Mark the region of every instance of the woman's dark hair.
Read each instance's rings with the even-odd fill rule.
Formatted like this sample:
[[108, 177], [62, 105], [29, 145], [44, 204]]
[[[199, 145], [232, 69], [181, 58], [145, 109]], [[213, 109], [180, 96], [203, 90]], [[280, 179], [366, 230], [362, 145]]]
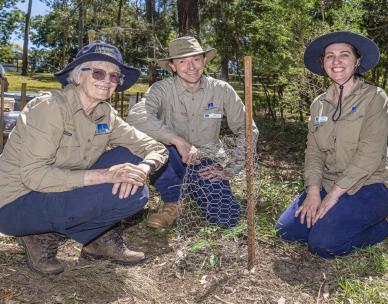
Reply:
[[[358, 49], [351, 44], [346, 42], [342, 42], [348, 45], [351, 49], [352, 53], [355, 55], [356, 59], [362, 58], [361, 57], [361, 56], [359, 52], [358, 53]], [[324, 63], [324, 59], [325, 51], [326, 50], [328, 46], [333, 45], [331, 44], [330, 44], [325, 47], [321, 56], [321, 63], [322, 69], [325, 75], [326, 76], [327, 76], [326, 72], [323, 67]], [[358, 73], [353, 74], [358, 77], [362, 77], [362, 75]], [[339, 42], [334, 42], [337, 43], [341, 43]]]

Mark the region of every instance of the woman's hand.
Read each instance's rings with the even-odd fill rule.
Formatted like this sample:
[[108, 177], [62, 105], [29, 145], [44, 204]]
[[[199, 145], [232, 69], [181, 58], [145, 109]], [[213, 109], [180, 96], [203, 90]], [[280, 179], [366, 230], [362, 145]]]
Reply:
[[127, 198], [131, 195], [135, 194], [140, 186], [143, 186], [148, 176], [150, 169], [148, 165], [143, 164], [135, 165], [130, 163], [126, 163], [113, 166], [108, 170], [112, 175], [112, 181], [113, 185], [112, 190], [112, 194], [114, 195], [118, 194], [119, 198], [122, 199]]
[[338, 201], [341, 195], [345, 193], [348, 190], [339, 187], [335, 184], [330, 191], [324, 198], [317, 212], [313, 221], [313, 225], [320, 219], [322, 219], [327, 213]]
[[300, 222], [302, 225], [306, 221], [307, 228], [311, 228], [315, 223], [314, 219], [315, 220], [317, 212], [321, 204], [320, 190], [319, 187], [315, 186], [310, 186], [308, 190], [307, 191], [307, 196], [303, 203], [297, 210], [295, 213], [295, 217], [300, 217]]
[[230, 179], [231, 178], [231, 174], [221, 167], [220, 165], [216, 164], [212, 164], [200, 169], [199, 174], [203, 179], [208, 180], [211, 182], [221, 181], [226, 179]]
[[199, 163], [200, 155], [199, 150], [194, 146], [181, 137], [177, 136], [176, 136], [172, 138], [171, 143], [171, 144], [175, 146], [178, 152], [181, 156], [183, 162], [187, 164], [197, 164]]

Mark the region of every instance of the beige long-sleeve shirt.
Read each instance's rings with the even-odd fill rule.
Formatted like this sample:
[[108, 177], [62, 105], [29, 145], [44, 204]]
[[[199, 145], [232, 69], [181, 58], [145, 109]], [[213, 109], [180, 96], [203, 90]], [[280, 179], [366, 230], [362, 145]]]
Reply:
[[168, 153], [164, 146], [140, 131], [129, 125], [120, 118], [115, 110], [106, 102], [99, 103], [91, 114], [87, 115], [83, 109], [77, 92], [73, 85], [68, 85], [64, 90], [53, 90], [50, 94], [36, 98], [28, 103], [19, 117], [15, 128], [11, 133], [0, 157], [0, 207], [31, 191], [50, 192], [58, 192], [71, 190], [83, 186], [85, 170], [89, 169], [109, 147], [122, 146], [127, 148], [136, 155], [142, 158], [155, 161], [159, 169], [166, 160]]
[[[220, 133], [222, 118], [226, 117], [228, 126], [233, 133], [237, 135], [237, 149], [240, 154], [237, 158], [244, 159], [245, 155], [243, 146], [245, 142], [245, 106], [235, 91], [227, 82], [202, 75], [200, 88], [196, 93], [191, 93], [182, 86], [177, 75], [155, 83], [149, 89], [142, 100], [129, 111], [127, 122], [133, 125], [150, 136], [165, 144], [170, 144], [171, 139], [178, 134], [190, 143], [200, 149], [203, 154], [211, 158], [220, 154]], [[258, 135], [257, 127], [253, 121], [254, 142], [256, 142]]]
[[375, 183], [387, 182], [388, 170], [386, 166], [387, 158], [388, 114], [388, 97], [384, 90], [368, 84], [361, 79], [357, 79], [351, 91], [343, 100], [341, 118], [334, 123], [332, 116], [335, 110], [334, 101], [334, 85], [328, 88], [327, 92], [317, 97], [311, 105], [311, 116], [308, 126], [309, 130], [308, 135], [307, 148], [305, 154], [305, 186], [315, 185], [324, 187], [326, 191], [330, 191], [331, 187], [335, 184], [341, 188], [348, 189], [348, 194], [355, 194], [362, 186]]

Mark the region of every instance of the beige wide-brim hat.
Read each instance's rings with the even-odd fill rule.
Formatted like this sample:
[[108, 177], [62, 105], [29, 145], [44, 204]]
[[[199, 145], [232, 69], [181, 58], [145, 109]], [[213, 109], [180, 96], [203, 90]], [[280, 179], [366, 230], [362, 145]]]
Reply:
[[183, 58], [197, 55], [204, 54], [207, 63], [213, 59], [216, 54], [216, 49], [212, 48], [204, 50], [199, 43], [194, 37], [187, 36], [181, 37], [174, 39], [171, 43], [169, 47], [169, 58], [158, 59], [157, 61], [160, 67], [170, 72], [174, 72], [170, 69], [169, 63], [172, 59]]

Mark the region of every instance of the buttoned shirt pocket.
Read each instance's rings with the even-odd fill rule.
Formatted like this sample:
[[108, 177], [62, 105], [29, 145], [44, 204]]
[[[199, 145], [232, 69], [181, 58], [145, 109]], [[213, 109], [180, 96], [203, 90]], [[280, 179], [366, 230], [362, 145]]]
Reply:
[[363, 120], [362, 118], [363, 116], [357, 113], [352, 113], [347, 115], [337, 122], [337, 128], [336, 137], [337, 145], [343, 145], [352, 150], [356, 150], [359, 142], [360, 133]]
[[334, 148], [333, 126], [331, 121], [327, 121], [319, 124], [313, 124], [309, 125], [309, 130], [312, 134], [313, 135], [318, 146], [321, 152], [326, 152], [333, 149], [335, 149]]
[[189, 114], [185, 109], [181, 108], [174, 108], [173, 110], [172, 108], [171, 118], [172, 116], [171, 123], [170, 121], [171, 125], [170, 127], [180, 136], [187, 139], [189, 138], [189, 132], [188, 134], [189, 124]]
[[97, 132], [94, 136], [94, 138], [88, 140], [88, 142], [92, 142], [90, 143], [94, 146], [100, 147], [104, 147], [109, 144], [109, 139], [111, 132], [107, 132], [109, 133], [97, 134]]
[[61, 167], [72, 169], [76, 169], [80, 167], [81, 163], [81, 147], [80, 142], [76, 134], [65, 130], [61, 139], [56, 156], [55, 165]]
[[223, 116], [223, 112], [221, 108], [220, 108], [216, 106], [210, 109], [206, 108], [202, 110], [201, 117], [201, 133], [200, 133], [202, 137], [206, 138], [206, 142], [213, 142], [218, 136], [220, 132], [221, 124]]

